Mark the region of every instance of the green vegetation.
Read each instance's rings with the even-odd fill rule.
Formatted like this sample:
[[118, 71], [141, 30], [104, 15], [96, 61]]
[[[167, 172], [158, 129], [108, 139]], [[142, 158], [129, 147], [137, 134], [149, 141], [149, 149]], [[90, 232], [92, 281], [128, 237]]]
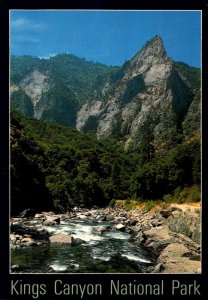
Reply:
[[[39, 70], [37, 71], [43, 72], [49, 76], [49, 83], [53, 86], [54, 82], [56, 86], [60, 87], [64, 86], [70, 90], [73, 95], [74, 101], [76, 101], [76, 106], [80, 107], [84, 103], [91, 99], [94, 94], [94, 91], [99, 89], [100, 86], [113, 74], [120, 68], [108, 66], [98, 63], [89, 62], [84, 59], [82, 59], [70, 54], [60, 54], [55, 56], [48, 59], [41, 59], [37, 57], [27, 56], [17, 56], [19, 57], [12, 56], [10, 62], [11, 68], [11, 83], [15, 84], [19, 84], [22, 80], [34, 70]], [[54, 98], [59, 99], [60, 97], [60, 89], [53, 88], [53, 94]], [[47, 97], [47, 93], [43, 96]]]
[[200, 146], [199, 141], [194, 141], [189, 143], [184, 144], [180, 144], [169, 150], [158, 155], [150, 161], [145, 163], [138, 168], [133, 176], [134, 179], [132, 181], [133, 184], [132, 189], [136, 193], [136, 197], [139, 197], [143, 199], [160, 199], [165, 194], [171, 193], [173, 191], [178, 187], [190, 186], [194, 184], [200, 184]]
[[[92, 135], [79, 132], [72, 128], [57, 125], [31, 119], [26, 119], [22, 117], [16, 112], [11, 112], [11, 161], [12, 203], [13, 211], [24, 206], [34, 206], [33, 201], [29, 202], [36, 187], [32, 184], [37, 182], [42, 189], [46, 189], [48, 193], [47, 198], [53, 200], [53, 205], [69, 208], [76, 205], [94, 206], [92, 205], [104, 206], [108, 204], [112, 198], [120, 197], [125, 198], [129, 195], [130, 175], [132, 172], [133, 164], [128, 156], [120, 146], [114, 143], [105, 140], [101, 141], [97, 141], [96, 137]], [[26, 182], [26, 170], [21, 165], [31, 164], [37, 170], [36, 174], [33, 170], [28, 170], [28, 177]], [[43, 196], [39, 197], [35, 201], [44, 201]], [[37, 172], [41, 174], [41, 182], [38, 181], [40, 176]], [[21, 164], [19, 162], [21, 156]]]
[[[165, 202], [177, 201], [181, 202], [189, 200], [197, 202], [200, 198], [200, 142], [195, 140], [185, 144], [180, 144], [169, 150], [147, 157], [144, 149], [139, 153], [129, 153], [113, 141], [107, 140], [97, 140], [94, 135], [81, 132], [69, 127], [31, 119], [27, 119], [15, 111], [11, 111], [11, 191], [12, 213], [17, 213], [28, 206], [39, 210], [56, 208], [61, 209], [69, 209], [76, 205], [83, 205], [87, 207], [113, 205], [116, 199], [136, 199], [138, 203], [161, 200]], [[127, 208], [131, 208], [132, 203], [128, 200]]]
[[29, 117], [34, 117], [35, 114], [40, 114], [42, 119], [59, 123], [75, 127], [76, 114], [77, 112], [83, 104], [94, 99], [105, 81], [120, 68], [116, 67], [106, 66], [99, 63], [88, 62], [73, 55], [67, 54], [61, 54], [50, 58], [51, 59], [41, 59], [37, 57], [27, 56], [12, 56], [10, 61], [11, 69], [11, 84], [20, 85], [21, 87], [21, 81], [31, 74], [35, 70], [44, 74], [47, 78], [48, 90], [43, 92], [34, 111], [31, 98], [25, 94], [25, 92], [20, 89], [11, 94], [11, 107]]
[[28, 117], [33, 117], [34, 113], [33, 108], [33, 104], [32, 106], [31, 100], [27, 94], [23, 91], [21, 90], [17, 90], [13, 92], [11, 99], [11, 106], [18, 111], [20, 111], [25, 115], [30, 116]]
[[199, 68], [191, 67], [188, 65], [182, 62], [174, 62], [174, 66], [175, 68], [181, 76], [185, 78], [191, 85], [195, 90], [199, 90], [200, 89], [201, 77], [201, 72]]
[[200, 202], [201, 198], [201, 194], [200, 185], [194, 184], [194, 185], [189, 187], [187, 186], [183, 188], [181, 187], [176, 188], [171, 194], [165, 194], [162, 199], [145, 200], [145, 201], [141, 199], [131, 200], [127, 199], [124, 203], [123, 207], [128, 210], [139, 207], [140, 208], [144, 211], [146, 212], [156, 207], [165, 208], [172, 204], [182, 204], [187, 203], [187, 204]]
[[170, 194], [164, 195], [163, 199], [166, 204], [177, 203], [184, 203], [199, 202], [201, 199], [201, 193], [200, 186], [198, 185], [194, 185], [191, 187], [187, 187], [183, 188], [179, 187], [175, 189], [174, 193]]

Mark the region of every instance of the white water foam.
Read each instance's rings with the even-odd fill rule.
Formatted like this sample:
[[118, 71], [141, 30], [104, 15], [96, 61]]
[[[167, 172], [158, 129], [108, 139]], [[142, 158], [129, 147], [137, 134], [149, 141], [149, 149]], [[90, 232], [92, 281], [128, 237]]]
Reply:
[[73, 235], [75, 238], [79, 238], [87, 242], [94, 240], [103, 240], [104, 238], [99, 235], [97, 235], [92, 233], [93, 229], [93, 227], [89, 225], [76, 224]]
[[105, 261], [109, 261], [110, 259], [110, 257], [100, 256], [92, 256], [93, 259], [97, 259]]
[[74, 239], [75, 238], [78, 238], [86, 242], [96, 241], [103, 240], [105, 239], [103, 237], [91, 234], [81, 233], [83, 232], [79, 232], [75, 234], [73, 234]]
[[123, 240], [128, 240], [130, 238], [129, 234], [120, 232], [112, 231], [113, 232], [109, 232], [105, 233], [105, 236], [111, 238]]
[[125, 257], [130, 260], [137, 261], [145, 263], [151, 263], [151, 261], [144, 259], [141, 258], [134, 255], [128, 254], [123, 254], [120, 256]]
[[74, 267], [75, 269], [79, 269], [79, 264], [77, 263], [71, 263], [70, 265]]

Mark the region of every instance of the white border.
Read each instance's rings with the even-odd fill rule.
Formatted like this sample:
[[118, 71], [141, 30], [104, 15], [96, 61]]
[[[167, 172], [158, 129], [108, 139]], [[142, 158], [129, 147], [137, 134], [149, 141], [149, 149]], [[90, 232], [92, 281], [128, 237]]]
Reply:
[[[8, 222], [9, 226], [9, 275], [51, 275], [79, 275], [83, 276], [92, 275], [115, 275], [119, 274], [126, 275], [130, 274], [131, 275], [166, 275], [170, 276], [175, 275], [203, 275], [202, 264], [202, 253], [203, 249], [202, 244], [202, 212], [203, 203], [202, 180], [202, 80], [203, 82], [202, 73], [202, 35], [203, 37], [202, 30], [203, 32], [202, 21], [203, 16], [202, 14], [202, 10], [150, 10], [132, 10], [124, 9], [126, 10], [117, 9], [119, 10], [113, 9], [56, 9], [9, 9], [9, 218]], [[10, 172], [11, 172], [10, 168], [11, 162], [11, 154], [10, 131], [10, 123], [11, 125], [10, 116], [10, 48], [11, 50], [10, 41], [11, 28], [10, 24], [11, 18], [11, 12], [15, 11], [30, 11], [28, 12], [35, 11], [84, 11], [82, 12], [89, 11], [95, 12], [99, 11], [106, 12], [112, 11], [110, 12], [127, 12], [125, 11], [132, 12], [200, 12], [201, 18], [201, 37], [200, 35], [201, 43], [200, 42], [201, 51], [200, 55], [201, 61], [200, 63], [201, 67], [201, 96], [200, 94], [201, 100], [200, 102], [201, 112], [200, 126], [201, 142], [201, 198], [200, 224], [201, 230], [201, 244], [200, 242], [201, 251], [200, 255], [201, 271], [200, 273], [117, 273], [74, 273], [64, 273], [60, 272], [56, 273], [55, 272], [47, 273], [17, 273], [11, 272], [11, 255], [10, 240], [11, 228], [10, 224], [11, 208], [11, 176]]]

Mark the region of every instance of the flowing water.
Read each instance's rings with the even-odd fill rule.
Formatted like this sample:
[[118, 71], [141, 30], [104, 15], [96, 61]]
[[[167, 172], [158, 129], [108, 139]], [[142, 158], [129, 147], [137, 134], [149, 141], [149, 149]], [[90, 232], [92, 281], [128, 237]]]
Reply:
[[[107, 222], [95, 222], [88, 220], [77, 219], [73, 221], [61, 221], [57, 226], [43, 226], [51, 235], [59, 233], [70, 234], [76, 239], [82, 240], [79, 245], [59, 244], [43, 244], [34, 247], [30, 246], [11, 250], [11, 264], [20, 266], [17, 272], [26, 273], [101, 273], [143, 273], [152, 262], [149, 254], [143, 249], [134, 245], [130, 242], [131, 235], [127, 233], [116, 230], [112, 230], [100, 233], [100, 229], [111, 224]], [[28, 226], [39, 228], [41, 223], [34, 223]]]

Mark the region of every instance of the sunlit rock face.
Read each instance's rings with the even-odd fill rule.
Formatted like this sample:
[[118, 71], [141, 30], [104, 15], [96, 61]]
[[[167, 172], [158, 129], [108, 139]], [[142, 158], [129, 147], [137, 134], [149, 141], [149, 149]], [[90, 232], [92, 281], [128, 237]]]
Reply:
[[194, 98], [194, 94], [190, 88], [175, 69], [173, 63], [168, 57], [164, 48], [162, 39], [158, 35], [145, 44], [143, 48], [129, 61], [125, 63], [121, 69], [105, 84], [95, 100], [85, 104], [77, 114], [77, 130], [91, 131], [96, 132], [98, 137], [115, 137], [124, 143], [127, 148], [129, 145], [138, 146], [140, 142], [147, 135], [151, 143], [157, 148], [170, 142], [173, 136], [182, 132], [184, 119]]

